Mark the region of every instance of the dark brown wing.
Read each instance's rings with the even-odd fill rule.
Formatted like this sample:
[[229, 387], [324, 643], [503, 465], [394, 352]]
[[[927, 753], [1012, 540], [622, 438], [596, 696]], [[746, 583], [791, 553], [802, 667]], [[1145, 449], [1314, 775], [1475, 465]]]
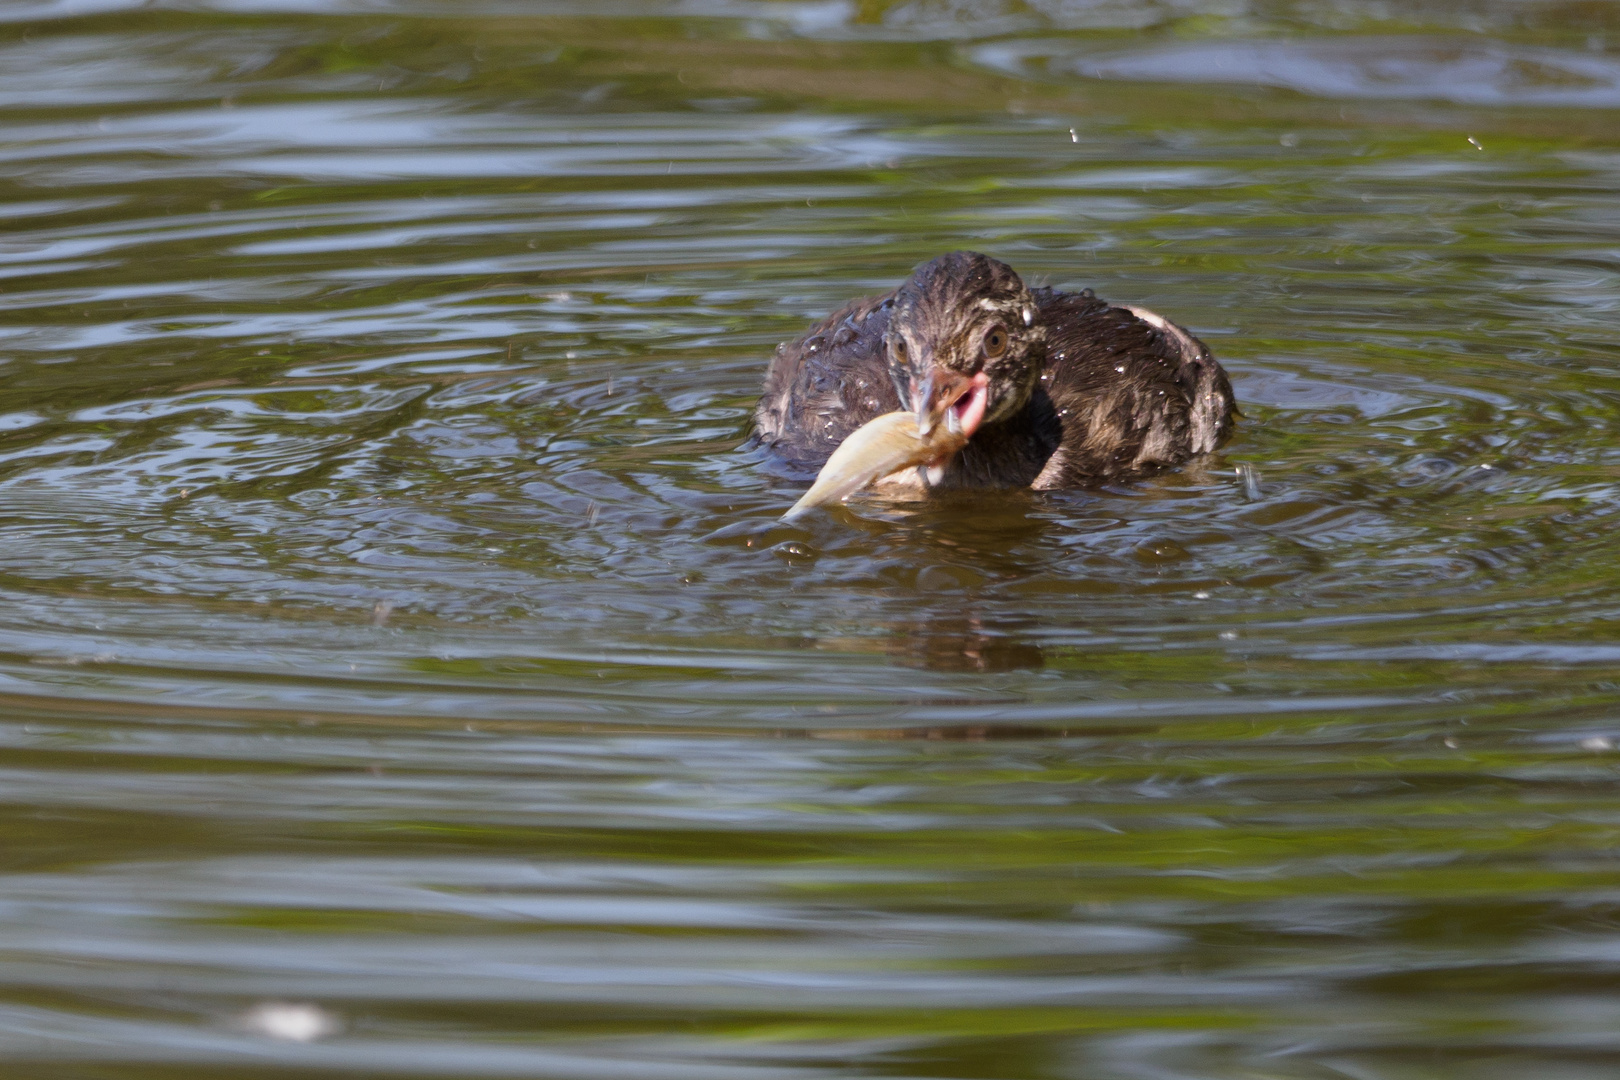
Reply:
[[875, 417], [902, 407], [888, 374], [883, 336], [887, 328], [893, 293], [874, 299], [853, 301], [796, 340], [779, 346], [768, 370], [763, 392], [755, 413], [755, 438], [790, 469], [814, 474], [848, 435]]
[[1062, 428], [1061, 442], [1032, 484], [1039, 488], [1065, 488], [1145, 475], [1215, 449], [1230, 435], [1234, 401], [1228, 377], [1204, 345], [1182, 328], [1145, 309], [1106, 304], [1087, 291], [1075, 294], [1043, 289], [1034, 294], [1048, 327], [1048, 361], [1041, 385]]

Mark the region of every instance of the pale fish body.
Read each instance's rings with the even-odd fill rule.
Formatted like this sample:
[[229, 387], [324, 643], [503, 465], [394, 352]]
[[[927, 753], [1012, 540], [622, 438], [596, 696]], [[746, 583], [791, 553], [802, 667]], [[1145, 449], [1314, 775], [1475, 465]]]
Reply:
[[816, 507], [841, 500], [883, 478], [911, 467], [938, 461], [961, 449], [967, 443], [967, 436], [945, 424], [935, 424], [926, 436], [919, 435], [916, 412], [896, 411], [875, 418], [853, 432], [834, 451], [820, 471], [814, 484], [783, 516], [783, 520], [794, 520]]

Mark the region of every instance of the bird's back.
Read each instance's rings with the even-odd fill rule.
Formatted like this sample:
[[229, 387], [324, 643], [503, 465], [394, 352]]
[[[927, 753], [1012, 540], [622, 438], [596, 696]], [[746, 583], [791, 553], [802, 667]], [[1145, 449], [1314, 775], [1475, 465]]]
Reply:
[[1034, 294], [1048, 328], [1047, 361], [1041, 385], [1064, 432], [1059, 445], [1032, 484], [1042, 488], [1071, 487], [1147, 474], [1215, 449], [1230, 436], [1234, 404], [1229, 378], [1204, 344], [1181, 327], [1143, 308], [1110, 305], [1086, 291], [1070, 294], [1042, 288]]
[[793, 341], [779, 345], [767, 373], [764, 388], [755, 412], [755, 437], [791, 470], [813, 474], [851, 433], [875, 417], [903, 408], [888, 374], [883, 341], [893, 304], [893, 292], [874, 299], [852, 301]]

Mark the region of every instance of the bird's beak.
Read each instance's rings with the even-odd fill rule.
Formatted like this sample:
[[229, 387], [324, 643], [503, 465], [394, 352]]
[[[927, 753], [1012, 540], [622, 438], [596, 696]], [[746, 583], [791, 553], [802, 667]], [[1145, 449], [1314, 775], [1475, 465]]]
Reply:
[[931, 363], [921, 383], [913, 380], [911, 384], [911, 406], [915, 415], [919, 437], [926, 438], [936, 425], [942, 423], [954, 434], [959, 433], [964, 439], [971, 436], [983, 422], [988, 400], [988, 377], [984, 372], [968, 375]]

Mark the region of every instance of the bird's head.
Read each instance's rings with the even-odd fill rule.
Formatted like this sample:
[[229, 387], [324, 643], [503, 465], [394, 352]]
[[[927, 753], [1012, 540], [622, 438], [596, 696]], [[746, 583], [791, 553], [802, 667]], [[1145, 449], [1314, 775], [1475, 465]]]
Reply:
[[1046, 357], [1046, 333], [1033, 297], [1015, 271], [1005, 264], [976, 252], [953, 252], [921, 265], [896, 294], [885, 342], [890, 374], [902, 402], [916, 413], [919, 433], [926, 436], [940, 423], [968, 438], [984, 424], [1002, 420], [1024, 406], [1037, 383]]

